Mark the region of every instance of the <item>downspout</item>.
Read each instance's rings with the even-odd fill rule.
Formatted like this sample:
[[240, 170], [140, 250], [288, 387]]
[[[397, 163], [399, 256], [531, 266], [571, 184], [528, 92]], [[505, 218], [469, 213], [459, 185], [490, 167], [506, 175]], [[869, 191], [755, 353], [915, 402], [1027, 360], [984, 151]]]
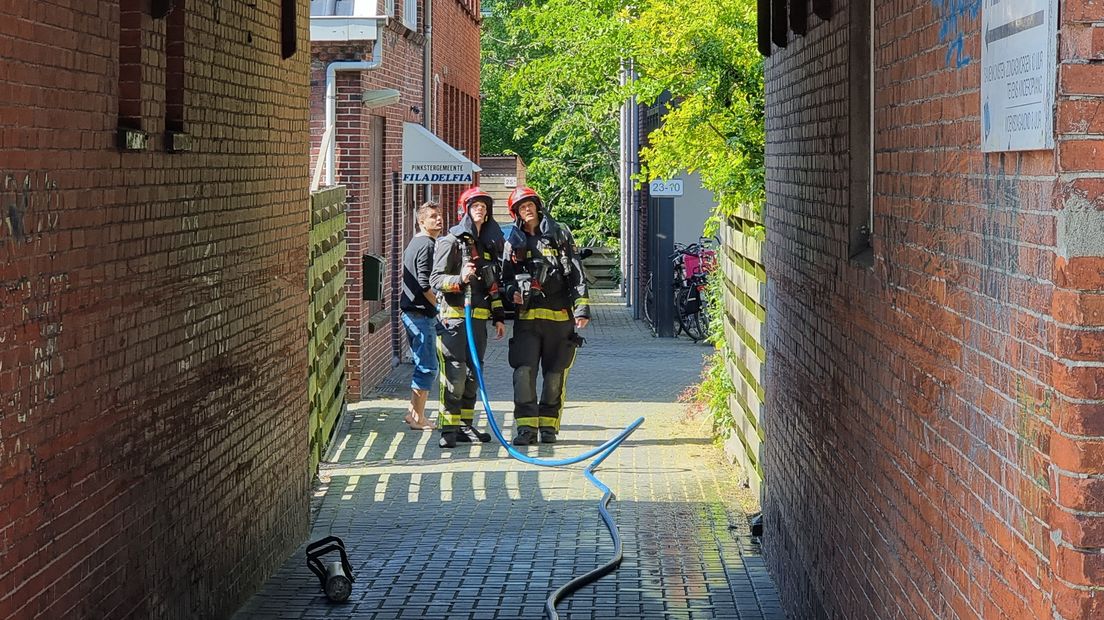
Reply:
[[433, 33], [432, 28], [432, 12], [433, 0], [425, 0], [424, 21], [424, 28], [425, 34], [423, 50], [423, 126], [434, 132], [435, 111], [434, 106], [435, 101], [432, 92], [432, 75], [433, 71], [432, 60]]
[[335, 61], [328, 64], [326, 71], [325, 120], [325, 127], [332, 132], [327, 155], [326, 178], [326, 186], [332, 186], [336, 184], [336, 166], [337, 140], [335, 123], [336, 119], [336, 72], [364, 71], [375, 69], [382, 64], [383, 56], [383, 42], [386, 18], [377, 18], [376, 36], [372, 50], [372, 61]]
[[[627, 100], [622, 103], [620, 114], [620, 202], [621, 247], [619, 268], [621, 275], [620, 290], [625, 299], [625, 305], [632, 307], [635, 302], [630, 284], [631, 280], [630, 264], [632, 231], [630, 223], [632, 179], [630, 177], [630, 128], [629, 124], [630, 108], [631, 103]], [[622, 88], [628, 85], [628, 62], [623, 59], [621, 65], [619, 81]]]
[[[643, 304], [641, 286], [640, 246], [641, 242], [640, 193], [634, 180], [630, 185], [629, 191], [630, 211], [630, 229], [632, 236], [628, 269], [631, 276], [630, 283], [630, 295], [634, 305], [634, 318], [643, 318]], [[629, 155], [628, 168], [630, 179], [634, 179], [640, 171], [639, 153], [640, 147], [640, 113], [637, 99], [634, 95], [629, 101]], [[628, 81], [635, 81], [636, 75], [634, 59], [629, 58]]]
[[[434, 99], [432, 95], [432, 51], [433, 43], [432, 20], [432, 12], [433, 0], [424, 0], [423, 25], [424, 33], [423, 56], [423, 127], [433, 132], [433, 123], [435, 118]], [[426, 184], [426, 200], [433, 200], [432, 185]]]

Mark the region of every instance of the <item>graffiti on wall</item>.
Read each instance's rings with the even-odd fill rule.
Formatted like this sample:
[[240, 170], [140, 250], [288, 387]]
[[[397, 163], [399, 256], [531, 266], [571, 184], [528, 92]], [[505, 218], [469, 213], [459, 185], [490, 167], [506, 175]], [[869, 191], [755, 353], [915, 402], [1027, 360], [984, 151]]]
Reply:
[[[46, 234], [57, 230], [62, 204], [58, 183], [47, 172], [0, 173], [0, 245], [11, 268], [0, 275], [0, 373], [18, 379], [18, 387], [0, 396], [0, 460], [11, 460], [28, 448], [23, 428], [56, 398], [65, 363], [58, 342], [63, 330], [60, 297], [70, 284], [68, 274], [51, 272], [47, 258], [57, 251], [57, 235]], [[26, 251], [30, 252], [23, 263], [13, 260]]]
[[965, 42], [964, 33], [979, 19], [981, 7], [981, 0], [931, 0], [933, 7], [939, 15], [940, 27], [939, 36], [941, 42], [945, 43], [949, 42], [945, 57], [946, 66], [964, 67], [972, 61], [971, 57], [965, 53]]
[[0, 246], [9, 241], [21, 241], [28, 242], [37, 236], [56, 229], [58, 225], [60, 201], [60, 195], [57, 182], [49, 177], [48, 173], [27, 172], [1, 175], [0, 197]]
[[219, 243], [213, 238], [211, 226], [200, 221], [200, 216], [190, 215], [182, 218], [181, 230], [188, 236], [187, 243], [176, 251], [175, 262], [183, 268], [187, 283], [187, 301], [183, 309], [184, 354], [178, 363], [179, 372], [185, 372], [227, 352], [229, 334], [222, 282], [222, 276], [225, 265], [224, 255]]

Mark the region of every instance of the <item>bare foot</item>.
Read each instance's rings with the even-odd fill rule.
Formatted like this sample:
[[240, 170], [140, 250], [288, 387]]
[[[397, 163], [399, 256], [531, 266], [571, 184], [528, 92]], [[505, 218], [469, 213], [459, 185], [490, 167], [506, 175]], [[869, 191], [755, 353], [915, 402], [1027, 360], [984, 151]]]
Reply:
[[433, 430], [434, 426], [429, 420], [416, 416], [413, 412], [409, 412], [404, 416], [404, 420], [412, 430]]

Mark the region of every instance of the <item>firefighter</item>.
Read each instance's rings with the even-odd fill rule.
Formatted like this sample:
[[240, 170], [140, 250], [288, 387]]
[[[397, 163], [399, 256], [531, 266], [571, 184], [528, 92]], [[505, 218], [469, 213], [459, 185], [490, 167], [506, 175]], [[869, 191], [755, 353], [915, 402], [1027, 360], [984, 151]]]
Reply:
[[504, 312], [499, 287], [499, 270], [504, 241], [502, 230], [492, 217], [493, 198], [476, 185], [461, 194], [458, 201], [459, 222], [437, 241], [430, 282], [441, 294], [441, 319], [443, 330], [438, 341], [438, 353], [441, 371], [440, 379], [441, 401], [438, 420], [441, 432], [439, 443], [440, 448], [454, 448], [457, 443], [488, 442], [491, 436], [474, 428], [473, 424], [478, 385], [470, 359], [468, 340], [464, 320], [465, 289], [469, 287], [472, 300], [472, 327], [477, 351], [481, 362], [487, 345], [487, 321], [493, 322], [496, 340], [505, 336]]
[[[514, 415], [517, 428], [512, 444], [522, 446], [538, 443], [556, 443], [564, 403], [566, 380], [578, 348], [583, 342], [575, 330], [585, 328], [589, 320], [589, 303], [586, 281], [570, 231], [557, 223], [546, 213], [539, 195], [529, 187], [518, 187], [508, 198], [508, 210], [515, 223], [506, 241], [503, 253], [502, 282], [505, 296], [513, 302], [518, 312], [509, 346], [509, 362], [513, 369]], [[539, 401], [536, 388], [538, 366], [544, 379]]]

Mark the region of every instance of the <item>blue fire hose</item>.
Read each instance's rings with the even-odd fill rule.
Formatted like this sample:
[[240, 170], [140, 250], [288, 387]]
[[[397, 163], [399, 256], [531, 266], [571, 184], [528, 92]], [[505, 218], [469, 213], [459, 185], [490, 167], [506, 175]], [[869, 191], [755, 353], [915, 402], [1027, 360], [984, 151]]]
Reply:
[[558, 620], [559, 616], [555, 608], [558, 603], [580, 588], [616, 570], [623, 558], [622, 541], [615, 523], [608, 510], [608, 505], [614, 494], [609, 487], [600, 481], [594, 474], [598, 466], [619, 447], [622, 442], [644, 422], [644, 418], [640, 417], [619, 433], [599, 446], [575, 457], [560, 459], [543, 459], [533, 458], [519, 452], [507, 441], [498, 425], [489, 403], [480, 360], [476, 349], [472, 321], [471, 293], [469, 288], [465, 297], [465, 323], [471, 361], [479, 386], [479, 391], [489, 425], [495, 437], [506, 449], [510, 456], [522, 462], [538, 466], [553, 467], [574, 464], [598, 456], [584, 470], [585, 477], [603, 493], [598, 506], [600, 515], [611, 536], [614, 547], [614, 557], [605, 564], [573, 579], [556, 590], [546, 599], [545, 612], [549, 620]]

